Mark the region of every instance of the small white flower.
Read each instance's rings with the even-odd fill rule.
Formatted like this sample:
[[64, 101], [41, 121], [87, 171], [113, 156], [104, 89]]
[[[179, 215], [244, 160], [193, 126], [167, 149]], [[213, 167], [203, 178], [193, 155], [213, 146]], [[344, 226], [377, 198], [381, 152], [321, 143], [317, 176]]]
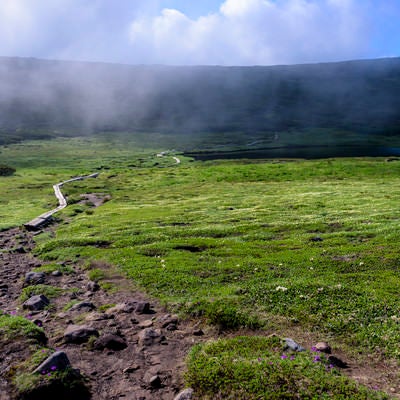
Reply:
[[314, 257], [312, 257], [311, 256], [310, 261], [314, 261]]
[[317, 289], [317, 292], [320, 293], [325, 289], [322, 287], [321, 287]]
[[259, 270], [258, 269], [257, 267], [255, 268], [254, 269], [255, 272]]
[[314, 268], [313, 267], [309, 267], [309, 270], [314, 270]]
[[360, 266], [364, 265], [364, 262], [360, 262], [359, 265]]
[[275, 290], [278, 291], [282, 291], [284, 292], [288, 290], [288, 288], [281, 286], [277, 286]]

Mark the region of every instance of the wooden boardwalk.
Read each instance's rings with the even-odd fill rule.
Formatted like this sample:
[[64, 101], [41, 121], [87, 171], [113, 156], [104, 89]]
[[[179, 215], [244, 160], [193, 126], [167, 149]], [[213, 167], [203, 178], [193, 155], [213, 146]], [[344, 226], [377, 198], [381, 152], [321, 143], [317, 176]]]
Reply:
[[57, 199], [59, 203], [58, 207], [45, 213], [44, 213], [25, 224], [24, 225], [26, 229], [31, 230], [39, 230], [50, 223], [52, 218], [53, 214], [65, 208], [68, 204], [60, 189], [64, 184], [75, 181], [82, 180], [89, 178], [96, 178], [100, 173], [94, 173], [89, 175], [76, 177], [53, 185], [54, 192]]

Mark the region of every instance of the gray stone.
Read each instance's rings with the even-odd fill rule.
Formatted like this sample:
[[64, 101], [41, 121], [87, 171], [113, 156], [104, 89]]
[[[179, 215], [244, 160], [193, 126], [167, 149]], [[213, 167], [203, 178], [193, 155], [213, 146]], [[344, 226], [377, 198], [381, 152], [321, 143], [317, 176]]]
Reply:
[[132, 373], [140, 369], [140, 365], [138, 364], [132, 364], [132, 365], [128, 367], [123, 370], [123, 373], [130, 374], [128, 373]]
[[192, 400], [193, 396], [193, 389], [191, 388], [187, 388], [181, 392], [176, 396], [175, 396], [174, 400]]
[[150, 312], [150, 304], [147, 302], [138, 302], [136, 305], [135, 312], [138, 314], [149, 314]]
[[153, 326], [153, 321], [151, 320], [145, 320], [138, 324], [139, 327], [143, 329], [144, 328], [148, 328], [152, 326]]
[[327, 342], [319, 342], [314, 346], [316, 350], [327, 354], [331, 354], [331, 348]]
[[51, 275], [55, 277], [57, 277], [62, 276], [62, 272], [58, 270], [54, 270], [56, 271], [53, 271]]
[[62, 371], [67, 369], [71, 367], [70, 362], [65, 352], [61, 351], [57, 351], [51, 355], [37, 367], [34, 371], [34, 373], [40, 373], [42, 374], [55, 371]]
[[31, 285], [39, 284], [43, 284], [45, 281], [45, 273], [41, 272], [28, 272], [25, 276], [25, 283]]
[[93, 303], [89, 302], [83, 301], [72, 306], [70, 310], [73, 311], [90, 311], [95, 309], [96, 307]]
[[128, 346], [127, 345], [126, 341], [122, 338], [116, 335], [112, 334], [106, 334], [95, 341], [94, 346], [95, 350], [102, 350], [105, 348], [112, 350], [120, 350], [124, 349]]
[[156, 376], [152, 376], [149, 380], [149, 383], [152, 388], [160, 388], [162, 385], [161, 379], [158, 375], [154, 375]]
[[36, 295], [34, 296], [33, 296], [23, 303], [23, 307], [24, 309], [28, 309], [34, 311], [41, 310], [48, 306], [50, 303], [49, 299], [46, 296], [42, 295]]
[[157, 329], [148, 328], [144, 329], [138, 334], [139, 344], [145, 346], [149, 346], [153, 344], [153, 343], [160, 342], [162, 338], [161, 331], [158, 329]]
[[166, 314], [159, 319], [159, 322], [162, 328], [165, 328], [172, 324], [175, 325], [179, 324], [178, 323], [178, 317], [176, 316], [171, 316], [170, 314]]
[[305, 348], [290, 338], [285, 338], [285, 349], [289, 349], [294, 351], [301, 352], [306, 350]]
[[106, 310], [106, 313], [109, 314], [132, 313], [131, 312], [135, 309], [133, 305], [126, 303], [120, 303], [118, 304], [117, 304], [113, 307]]
[[94, 336], [98, 337], [99, 333], [95, 328], [89, 327], [85, 325], [77, 326], [79, 325], [71, 325], [70, 324], [64, 333], [64, 339], [66, 343], [76, 343], [78, 344], [83, 343], [88, 341], [91, 336]]

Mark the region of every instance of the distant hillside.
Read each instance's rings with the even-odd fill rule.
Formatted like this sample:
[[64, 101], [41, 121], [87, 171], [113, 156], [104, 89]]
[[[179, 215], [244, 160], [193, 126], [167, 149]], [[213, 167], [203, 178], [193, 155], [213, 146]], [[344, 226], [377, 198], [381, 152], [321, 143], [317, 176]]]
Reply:
[[228, 67], [208, 66], [190, 67], [140, 66], [52, 61], [18, 58], [0, 58], [0, 141], [23, 135], [44, 136], [53, 130], [82, 132], [147, 130], [169, 133], [225, 133], [229, 132], [273, 135], [277, 132], [289, 132], [326, 129], [365, 134], [400, 136], [400, 58], [305, 65], [260, 67]]

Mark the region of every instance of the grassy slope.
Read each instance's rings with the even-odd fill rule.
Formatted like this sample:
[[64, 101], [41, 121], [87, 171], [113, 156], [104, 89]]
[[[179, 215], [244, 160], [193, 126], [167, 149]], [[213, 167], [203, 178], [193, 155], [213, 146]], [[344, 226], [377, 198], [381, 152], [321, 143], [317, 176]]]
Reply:
[[[91, 192], [111, 193], [113, 199], [93, 212], [82, 206], [73, 204], [60, 214], [61, 218], [73, 217], [68, 224], [60, 224], [54, 239], [42, 234], [37, 237], [39, 253], [48, 260], [89, 257], [108, 260], [120, 266], [140, 286], [179, 310], [208, 317], [210, 321], [229, 327], [259, 323], [282, 333], [294, 326], [317, 330], [323, 336], [353, 345], [357, 351], [372, 351], [382, 353], [387, 357], [399, 357], [400, 322], [399, 277], [398, 228], [400, 188], [400, 163], [376, 159], [347, 159], [283, 162], [240, 161], [196, 163], [185, 160], [177, 166], [171, 158], [155, 158], [153, 152], [145, 153], [132, 144], [93, 142], [89, 139], [75, 139], [12, 146], [1, 153], [5, 162], [15, 161], [17, 176], [0, 180], [0, 187], [6, 207], [2, 207], [2, 227], [24, 222], [52, 204], [51, 183], [102, 167], [99, 179], [66, 185], [65, 191], [76, 200], [80, 193]], [[93, 146], [86, 151], [81, 140]], [[18, 198], [11, 188], [18, 188]], [[36, 185], [27, 184], [30, 178]]]

